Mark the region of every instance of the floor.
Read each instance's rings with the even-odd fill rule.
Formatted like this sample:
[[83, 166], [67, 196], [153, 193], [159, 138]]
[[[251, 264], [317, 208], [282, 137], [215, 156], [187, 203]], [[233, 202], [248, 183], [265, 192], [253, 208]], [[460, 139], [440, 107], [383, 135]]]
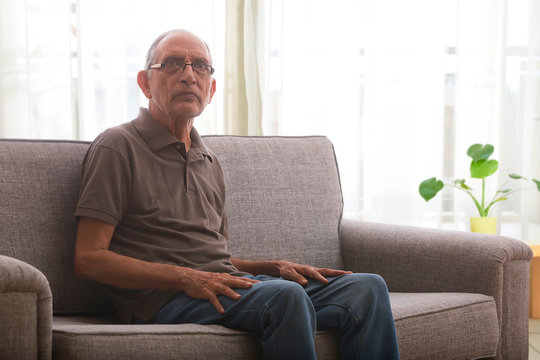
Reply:
[[540, 360], [540, 319], [530, 319], [529, 322], [529, 360]]

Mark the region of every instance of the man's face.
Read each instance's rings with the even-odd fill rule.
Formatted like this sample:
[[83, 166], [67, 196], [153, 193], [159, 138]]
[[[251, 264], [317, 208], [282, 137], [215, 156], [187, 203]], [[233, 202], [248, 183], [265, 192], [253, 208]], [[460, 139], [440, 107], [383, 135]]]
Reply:
[[[211, 74], [203, 75], [194, 71], [192, 66], [187, 65], [184, 70], [180, 69], [174, 73], [170, 73], [164, 69], [151, 69], [147, 71], [148, 83], [145, 90], [141, 85], [142, 90], [150, 100], [150, 108], [152, 114], [164, 120], [174, 118], [193, 118], [201, 114], [214, 95], [216, 87], [215, 80]], [[210, 56], [205, 44], [198, 37], [186, 32], [172, 33], [160, 41], [156, 49], [154, 64], [160, 64], [172, 59], [190, 64], [202, 61], [207, 64], [211, 65]]]

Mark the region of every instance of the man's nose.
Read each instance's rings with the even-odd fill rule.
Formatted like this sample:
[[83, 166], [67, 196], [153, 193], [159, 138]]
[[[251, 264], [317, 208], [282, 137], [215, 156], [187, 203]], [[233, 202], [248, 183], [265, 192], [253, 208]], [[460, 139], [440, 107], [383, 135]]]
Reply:
[[184, 68], [181, 75], [180, 80], [183, 82], [190, 83], [194, 83], [195, 81], [195, 77], [193, 69], [192, 64], [184, 64]]

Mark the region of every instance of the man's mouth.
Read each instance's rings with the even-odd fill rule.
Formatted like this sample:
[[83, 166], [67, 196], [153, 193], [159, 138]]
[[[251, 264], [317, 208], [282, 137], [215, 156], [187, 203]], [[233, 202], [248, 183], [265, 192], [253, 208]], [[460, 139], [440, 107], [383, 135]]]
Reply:
[[199, 100], [199, 98], [197, 94], [193, 92], [187, 91], [183, 91], [185, 92], [180, 92], [175, 95], [174, 98], [180, 98], [178, 97], [185, 99]]

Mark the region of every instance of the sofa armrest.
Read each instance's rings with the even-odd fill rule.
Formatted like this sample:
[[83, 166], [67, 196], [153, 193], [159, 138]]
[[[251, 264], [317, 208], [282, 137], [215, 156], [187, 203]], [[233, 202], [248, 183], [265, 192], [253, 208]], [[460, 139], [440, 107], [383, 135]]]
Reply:
[[391, 291], [404, 292], [472, 292], [495, 296], [501, 289], [505, 267], [513, 262], [522, 263], [527, 266], [532, 256], [532, 250], [521, 241], [506, 237], [474, 233], [364, 222], [344, 219], [341, 224], [340, 237], [345, 268], [358, 272], [370, 272], [379, 274], [384, 277]]
[[52, 296], [48, 281], [40, 271], [26, 263], [7, 256], [0, 255], [0, 323], [4, 334], [0, 339], [0, 353], [4, 359], [51, 359], [52, 355]]
[[373, 223], [344, 219], [341, 224], [340, 235], [344, 265], [345, 269], [360, 272], [378, 273], [387, 281], [390, 292], [459, 292], [478, 293], [491, 296], [495, 299], [501, 333], [501, 350], [498, 357], [507, 358], [519, 358], [519, 354], [528, 349], [528, 306], [529, 264], [533, 251], [523, 242], [512, 238], [493, 235]]

